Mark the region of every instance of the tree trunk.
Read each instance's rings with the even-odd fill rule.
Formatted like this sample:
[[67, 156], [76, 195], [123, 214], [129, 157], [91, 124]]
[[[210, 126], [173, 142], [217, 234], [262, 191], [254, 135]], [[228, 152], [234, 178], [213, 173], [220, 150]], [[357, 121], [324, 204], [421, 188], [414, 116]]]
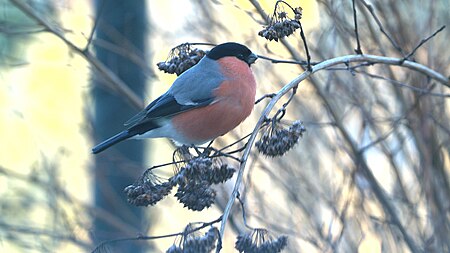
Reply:
[[[135, 237], [139, 234], [146, 234], [148, 222], [143, 215], [144, 209], [128, 204], [123, 189], [134, 182], [144, 168], [144, 146], [142, 141], [125, 141], [95, 156], [95, 177], [93, 182], [94, 186], [95, 206], [100, 210], [94, 214], [93, 235], [96, 244], [108, 240], [126, 237]], [[146, 51], [147, 16], [145, 1], [100, 0], [96, 2], [96, 9], [100, 16], [98, 20], [96, 35], [97, 40], [109, 43], [126, 53], [133, 52], [140, 56], [144, 56]], [[93, 120], [94, 138], [97, 142], [105, 139], [123, 130], [123, 123], [137, 112], [138, 108], [131, 106], [121, 95], [109, 90], [105, 90], [99, 82], [104, 81], [94, 77], [94, 83], [92, 92], [95, 110], [95, 115]], [[111, 49], [106, 49], [98, 44], [94, 43], [94, 47], [97, 57], [131, 88], [137, 94], [144, 94], [146, 79], [142, 69], [124, 56]], [[113, 252], [143, 252], [145, 248], [150, 251], [149, 246], [142, 242], [123, 242], [109, 245]]]

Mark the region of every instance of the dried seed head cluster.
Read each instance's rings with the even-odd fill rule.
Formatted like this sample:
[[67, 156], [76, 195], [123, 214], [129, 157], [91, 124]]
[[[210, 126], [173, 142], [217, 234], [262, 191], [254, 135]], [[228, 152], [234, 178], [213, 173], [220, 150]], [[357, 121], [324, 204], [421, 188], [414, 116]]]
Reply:
[[161, 183], [159, 178], [150, 171], [147, 173], [140, 179], [132, 185], [125, 187], [124, 192], [126, 193], [128, 202], [131, 204], [138, 206], [146, 206], [155, 204], [169, 194], [171, 190], [175, 185], [171, 182], [165, 182]]
[[178, 76], [185, 71], [198, 63], [203, 57], [206, 53], [204, 51], [197, 48], [192, 48], [189, 43], [185, 43], [178, 46], [172, 49], [168, 58], [166, 61], [157, 63], [158, 68], [163, 71], [171, 74], [176, 73]]
[[182, 145], [175, 150], [172, 158], [177, 171], [179, 171], [182, 167], [186, 165], [186, 162], [183, 161], [188, 161], [194, 158], [194, 156], [190, 151], [188, 146], [184, 145]]
[[211, 158], [197, 157], [192, 159], [173, 177], [169, 180], [174, 184], [178, 185], [178, 189], [175, 195], [184, 206], [191, 210], [200, 211], [211, 206], [214, 202], [216, 191], [211, 186], [211, 185], [223, 182], [231, 178], [235, 171], [226, 164], [222, 164], [218, 162], [214, 162]]
[[288, 36], [294, 33], [296, 29], [300, 28], [300, 23], [299, 25], [298, 21], [286, 19], [282, 21], [275, 22], [264, 28], [263, 30], [259, 31], [258, 35], [265, 38], [270, 41], [274, 40], [278, 42], [278, 40], [286, 36]]
[[229, 168], [227, 164], [223, 164], [219, 162], [214, 162], [212, 158], [197, 157], [190, 160], [178, 174], [183, 176], [187, 179], [198, 181], [206, 181], [212, 184], [218, 184], [223, 182], [231, 178], [235, 171], [233, 168]]
[[205, 207], [208, 208], [213, 204], [216, 196], [216, 191], [210, 187], [207, 183], [202, 181], [198, 183], [190, 183], [183, 185], [179, 186], [176, 194], [175, 195], [180, 202], [184, 204], [184, 207], [196, 211], [202, 211]]
[[294, 15], [295, 15], [294, 18], [296, 20], [300, 20], [302, 17], [302, 9], [301, 7], [297, 7], [293, 9]]
[[258, 35], [265, 38], [270, 41], [274, 40], [277, 41], [282, 38], [290, 35], [294, 33], [297, 29], [301, 27], [300, 22], [302, 15], [302, 8], [300, 7], [295, 8], [291, 8], [294, 14], [294, 19], [289, 18], [288, 14], [284, 11], [277, 11], [280, 2], [277, 2], [273, 16], [270, 19], [269, 25], [259, 32]]
[[[184, 237], [180, 246], [175, 245], [175, 244], [170, 247], [165, 253], [206, 253], [210, 252], [215, 248], [216, 242], [219, 237], [219, 232], [216, 227], [212, 227], [202, 236], [196, 236], [192, 233], [189, 233]], [[190, 226], [187, 227], [190, 228]]]
[[267, 230], [263, 229], [255, 229], [251, 232], [243, 235], [239, 235], [235, 244], [235, 248], [240, 252], [249, 253], [277, 253], [282, 251], [286, 247], [287, 243], [287, 236], [281, 236], [274, 239], [269, 235]]
[[209, 158], [201, 157], [194, 157], [184, 164], [175, 175], [165, 182], [160, 179], [150, 170], [146, 171], [139, 180], [124, 189], [129, 203], [138, 206], [146, 206], [155, 204], [169, 194], [174, 186], [178, 187], [175, 197], [189, 209], [199, 211], [209, 207], [215, 202], [216, 191], [210, 186], [224, 182], [233, 176], [235, 170], [226, 164], [222, 164], [220, 161]]
[[264, 132], [259, 140], [255, 144], [259, 152], [267, 156], [271, 157], [282, 156], [288, 151], [295, 145], [306, 130], [304, 126], [301, 121], [295, 121], [288, 129], [280, 126], [280, 122], [276, 121], [271, 124], [263, 129]]

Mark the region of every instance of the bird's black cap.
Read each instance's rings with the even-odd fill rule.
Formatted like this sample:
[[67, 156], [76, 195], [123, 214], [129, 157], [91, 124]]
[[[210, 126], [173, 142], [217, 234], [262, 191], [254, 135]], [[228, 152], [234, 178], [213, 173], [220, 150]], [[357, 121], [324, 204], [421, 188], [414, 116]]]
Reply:
[[211, 59], [216, 60], [220, 59], [227, 56], [233, 56], [245, 62], [249, 65], [255, 62], [257, 58], [257, 55], [253, 53], [250, 49], [243, 45], [238, 43], [232, 42], [229, 42], [218, 45], [209, 51], [206, 56]]

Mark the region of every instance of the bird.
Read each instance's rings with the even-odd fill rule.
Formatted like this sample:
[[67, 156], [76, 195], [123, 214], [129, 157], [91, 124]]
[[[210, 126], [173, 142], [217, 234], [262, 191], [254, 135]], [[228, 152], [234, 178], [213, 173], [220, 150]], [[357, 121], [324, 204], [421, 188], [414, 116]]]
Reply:
[[128, 139], [161, 138], [168, 138], [173, 140], [176, 145], [201, 145], [227, 133], [235, 128], [251, 114], [255, 102], [256, 88], [257, 84], [253, 73], [250, 67], [259, 57], [244, 45], [234, 42], [227, 42], [213, 47], [198, 63], [178, 76], [169, 89], [124, 124], [126, 129], [93, 147], [92, 153], [97, 154], [118, 143]]

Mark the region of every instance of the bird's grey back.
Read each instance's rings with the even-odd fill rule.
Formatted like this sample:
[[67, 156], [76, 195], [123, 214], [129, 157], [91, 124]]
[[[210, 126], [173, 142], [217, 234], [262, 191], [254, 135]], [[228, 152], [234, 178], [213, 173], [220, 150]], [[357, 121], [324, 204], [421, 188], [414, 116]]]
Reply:
[[221, 74], [220, 67], [218, 62], [207, 57], [203, 57], [196, 65], [179, 76], [175, 81], [172, 86], [166, 93], [174, 96], [178, 103], [187, 105], [203, 100], [208, 99], [213, 97], [212, 92], [227, 78]]

